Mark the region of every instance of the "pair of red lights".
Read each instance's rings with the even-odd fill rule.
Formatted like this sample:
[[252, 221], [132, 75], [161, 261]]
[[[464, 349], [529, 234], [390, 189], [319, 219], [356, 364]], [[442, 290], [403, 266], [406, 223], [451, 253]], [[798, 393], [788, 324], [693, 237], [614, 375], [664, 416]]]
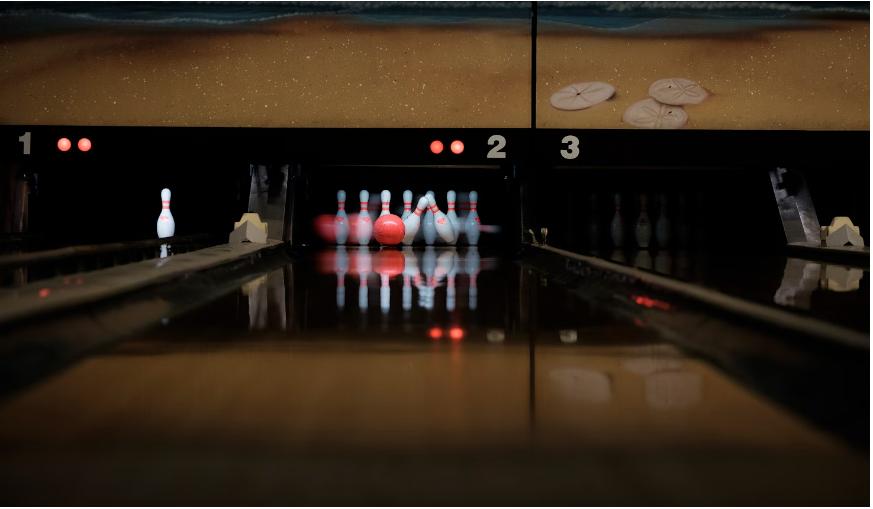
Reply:
[[[457, 154], [461, 154], [464, 149], [464, 145], [462, 141], [458, 140], [454, 140], [450, 145], [450, 149], [452, 153]], [[435, 154], [439, 154], [443, 152], [444, 147], [443, 143], [439, 140], [434, 140], [430, 145], [431, 152]]]
[[[70, 150], [72, 146], [72, 142], [67, 138], [63, 137], [58, 140], [57, 144], [57, 148], [62, 152], [66, 152]], [[78, 149], [83, 152], [88, 152], [92, 147], [91, 141], [87, 138], [80, 138], [77, 144]]]
[[455, 326], [450, 328], [446, 331], [438, 327], [433, 327], [428, 331], [428, 335], [431, 339], [435, 341], [439, 341], [447, 332], [448, 337], [454, 342], [461, 341], [464, 337], [465, 333], [463, 328]]

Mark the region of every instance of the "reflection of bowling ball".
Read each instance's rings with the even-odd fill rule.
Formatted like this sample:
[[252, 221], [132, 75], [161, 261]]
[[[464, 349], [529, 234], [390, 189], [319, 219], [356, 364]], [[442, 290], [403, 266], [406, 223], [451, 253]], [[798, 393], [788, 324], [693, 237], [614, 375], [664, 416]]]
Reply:
[[405, 262], [405, 257], [399, 250], [381, 250], [373, 256], [373, 270], [379, 274], [391, 277], [396, 276], [403, 273]]
[[376, 220], [374, 230], [374, 237], [380, 244], [387, 245], [396, 245], [401, 242], [405, 234], [405, 227], [400, 217], [393, 214], [388, 214], [380, 217]]

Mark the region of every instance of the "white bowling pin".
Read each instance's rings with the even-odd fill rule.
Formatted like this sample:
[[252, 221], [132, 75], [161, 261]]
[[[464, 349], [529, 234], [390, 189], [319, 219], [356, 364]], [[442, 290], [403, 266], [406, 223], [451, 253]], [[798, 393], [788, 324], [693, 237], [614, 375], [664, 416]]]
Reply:
[[165, 187], [161, 192], [162, 208], [161, 212], [157, 221], [157, 233], [159, 238], [165, 238], [174, 236], [175, 230], [175, 224], [173, 216], [170, 210], [171, 191]]
[[349, 229], [349, 225], [345, 209], [346, 193], [343, 189], [337, 192], [337, 212], [335, 218], [335, 231], [336, 243], [339, 245], [344, 245], [348, 239]]
[[659, 214], [655, 226], [656, 238], [660, 249], [666, 249], [669, 245], [671, 233], [671, 227], [669, 219], [667, 215], [667, 197], [664, 193], [659, 196]]
[[624, 226], [621, 214], [621, 197], [619, 194], [615, 194], [614, 198], [615, 208], [615, 212], [610, 227], [610, 231], [614, 247], [622, 247], [624, 242]]
[[[425, 214], [421, 224], [421, 228], [426, 245], [434, 245], [437, 235], [434, 215], [430, 207]], [[434, 195], [433, 191], [427, 191], [425, 198], [430, 202]]]
[[335, 270], [337, 278], [336, 303], [339, 310], [343, 310], [345, 306], [345, 277], [348, 270], [349, 263], [347, 251], [345, 246], [339, 246], [337, 249], [335, 263]]
[[391, 214], [389, 209], [390, 207], [391, 193], [387, 190], [383, 190], [381, 193], [381, 212], [379, 216], [380, 217]]
[[408, 246], [412, 244], [421, 226], [422, 219], [422, 215], [428, 206], [428, 202], [427, 198], [423, 197], [419, 199], [416, 209], [408, 216], [403, 220], [405, 231], [403, 240], [403, 244]]
[[477, 246], [472, 246], [467, 249], [465, 260], [465, 271], [469, 278], [468, 301], [468, 309], [472, 310], [476, 310], [478, 297], [477, 278], [480, 268], [480, 258]]
[[469, 205], [470, 209], [465, 220], [464, 229], [468, 243], [472, 246], [477, 246], [480, 235], [480, 220], [477, 209], [478, 203], [478, 193], [475, 191], [471, 191], [469, 195]]
[[645, 194], [640, 194], [640, 213], [635, 224], [635, 238], [639, 247], [644, 249], [648, 248], [651, 240], [652, 232], [652, 226], [648, 216], [647, 205], [647, 199]]
[[449, 219], [455, 234], [454, 239], [450, 244], [456, 244], [461, 232], [460, 223], [456, 211], [456, 192], [450, 189], [447, 193], [447, 199], [448, 209], [445, 216]]
[[428, 196], [429, 210], [433, 213], [434, 219], [434, 227], [436, 232], [443, 241], [451, 245], [455, 239], [455, 232], [447, 216], [440, 210], [436, 204], [433, 194]]
[[403, 212], [400, 219], [405, 220], [412, 212], [412, 202], [413, 194], [411, 190], [405, 190], [403, 193], [403, 203], [404, 207]]
[[368, 210], [369, 192], [363, 189], [360, 193], [360, 210], [357, 223], [357, 234], [359, 245], [364, 246], [368, 245], [372, 234], [373, 227], [371, 218], [369, 215]]

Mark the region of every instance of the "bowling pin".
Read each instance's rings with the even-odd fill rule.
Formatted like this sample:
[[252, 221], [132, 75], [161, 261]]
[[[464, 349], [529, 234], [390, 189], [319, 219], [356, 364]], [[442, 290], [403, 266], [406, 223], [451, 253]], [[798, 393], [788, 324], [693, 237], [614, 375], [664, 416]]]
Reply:
[[412, 213], [412, 207], [411, 209], [413, 194], [411, 190], [405, 190], [403, 193], [403, 206], [404, 204], [403, 212], [400, 218], [405, 221], [408, 216]]
[[[435, 226], [435, 219], [432, 210], [429, 208], [422, 221], [421, 228], [426, 245], [433, 245], [436, 239], [437, 234]], [[428, 201], [428, 208], [431, 199], [434, 195], [433, 191], [426, 191], [425, 197]]]
[[391, 214], [389, 209], [390, 207], [391, 194], [389, 190], [383, 190], [381, 193], [381, 212], [379, 216], [380, 217]]
[[624, 226], [621, 214], [621, 195], [616, 193], [614, 196], [615, 212], [610, 227], [610, 231], [614, 247], [618, 248], [623, 246], [624, 240]]
[[671, 231], [671, 227], [669, 219], [667, 215], [667, 198], [666, 194], [659, 194], [659, 214], [655, 226], [655, 233], [659, 248], [663, 250], [669, 246]]
[[456, 207], [456, 192], [450, 189], [447, 193], [447, 197], [448, 209], [446, 215], [450, 222], [455, 233], [454, 240], [449, 244], [456, 244], [461, 232], [459, 220], [455, 209]]
[[650, 243], [652, 234], [652, 226], [648, 216], [647, 203], [647, 198], [645, 194], [640, 194], [640, 212], [635, 225], [635, 236], [637, 244], [640, 248], [647, 249]]
[[161, 192], [162, 208], [161, 212], [157, 221], [157, 233], [159, 238], [165, 238], [174, 236], [175, 230], [175, 224], [173, 216], [170, 210], [171, 191], [165, 187]]
[[403, 244], [408, 246], [412, 244], [421, 226], [422, 221], [421, 217], [428, 205], [428, 199], [422, 196], [419, 200], [415, 210], [403, 220], [405, 231], [403, 240]]
[[338, 246], [335, 261], [335, 270], [337, 278], [336, 301], [338, 311], [339, 310], [343, 310], [345, 306], [345, 276], [348, 271], [349, 265], [348, 255], [345, 246]]
[[465, 220], [464, 229], [468, 243], [472, 246], [477, 246], [480, 235], [480, 220], [477, 209], [478, 203], [478, 193], [475, 191], [471, 191], [469, 195], [469, 205], [470, 209]]
[[337, 191], [337, 212], [335, 218], [335, 231], [336, 243], [339, 245], [344, 245], [348, 239], [349, 229], [349, 225], [345, 209], [346, 193], [343, 189], [342, 190]]
[[469, 278], [468, 303], [468, 309], [473, 310], [477, 309], [478, 292], [477, 283], [477, 277], [480, 270], [480, 258], [477, 246], [472, 246], [467, 249], [465, 260], [465, 271]]
[[428, 197], [429, 203], [429, 208], [434, 217], [433, 224], [436, 232], [442, 240], [448, 244], [452, 244], [455, 240], [455, 232], [447, 216], [438, 207], [435, 201], [434, 195], [430, 194]]
[[372, 234], [373, 227], [371, 218], [369, 215], [368, 210], [369, 192], [363, 189], [360, 193], [360, 210], [357, 223], [357, 234], [359, 245], [364, 246], [368, 245]]

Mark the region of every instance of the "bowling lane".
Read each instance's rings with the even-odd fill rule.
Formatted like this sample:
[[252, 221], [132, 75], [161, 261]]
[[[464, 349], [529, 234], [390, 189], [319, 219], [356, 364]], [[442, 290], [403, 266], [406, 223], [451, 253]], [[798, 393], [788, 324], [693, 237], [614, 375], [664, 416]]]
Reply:
[[[866, 421], [870, 403], [831, 379], [844, 376], [832, 366], [854, 352], [788, 345], [779, 338], [756, 332], [738, 336], [732, 349], [695, 346], [695, 332], [670, 314], [660, 322], [620, 304], [621, 284], [602, 277], [581, 288], [573, 278], [473, 248], [381, 251], [350, 247], [298, 255], [291, 261], [256, 267], [237, 287], [205, 305], [172, 317], [0, 400], [0, 489], [11, 503], [129, 504], [478, 503], [529, 504], [861, 504], [869, 495], [867, 447], [845, 432], [846, 421]], [[806, 389], [799, 380], [820, 380], [819, 389], [850, 413], [827, 424], [773, 390], [766, 378], [779, 378], [784, 387]], [[722, 327], [715, 316], [695, 327]], [[845, 372], [865, 367], [847, 361]], [[666, 329], [691, 331], [675, 338]]]

